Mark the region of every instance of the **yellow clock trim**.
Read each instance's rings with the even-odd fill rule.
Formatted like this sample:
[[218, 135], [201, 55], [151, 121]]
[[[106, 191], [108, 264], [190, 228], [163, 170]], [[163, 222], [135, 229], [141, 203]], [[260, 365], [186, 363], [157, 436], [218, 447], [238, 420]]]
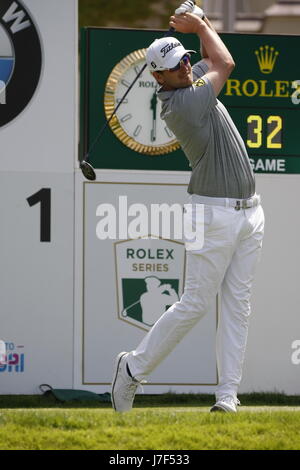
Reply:
[[[104, 99], [104, 107], [106, 118], [109, 119], [113, 112], [116, 106], [115, 94], [116, 92], [117, 86], [125, 72], [133, 65], [142, 60], [145, 60], [146, 54], [146, 49], [139, 49], [129, 54], [115, 66], [109, 76], [105, 86]], [[136, 141], [132, 136], [128, 135], [122, 127], [116, 114], [108, 124], [113, 132], [122, 143], [131, 149], [139, 153], [154, 156], [167, 154], [180, 148], [179, 142], [175, 139], [166, 144], [154, 146], [148, 145], [144, 145]]]

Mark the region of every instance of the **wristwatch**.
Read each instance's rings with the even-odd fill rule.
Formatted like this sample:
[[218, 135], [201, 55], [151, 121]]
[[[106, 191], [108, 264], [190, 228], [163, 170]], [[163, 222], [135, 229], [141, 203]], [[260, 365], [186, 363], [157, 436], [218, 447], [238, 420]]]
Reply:
[[[165, 123], [160, 117], [161, 109], [161, 103], [157, 96], [158, 84], [147, 67], [141, 76], [134, 85], [117, 111], [116, 115], [112, 118], [109, 124], [111, 129], [117, 138], [125, 145], [134, 151], [142, 154], [151, 155], [160, 155], [169, 153], [178, 149], [180, 146], [175, 136]], [[144, 65], [145, 63], [146, 49], [140, 49], [131, 53], [122, 59], [112, 70], [106, 82], [104, 96], [104, 107], [106, 118], [110, 118], [114, 110]]]

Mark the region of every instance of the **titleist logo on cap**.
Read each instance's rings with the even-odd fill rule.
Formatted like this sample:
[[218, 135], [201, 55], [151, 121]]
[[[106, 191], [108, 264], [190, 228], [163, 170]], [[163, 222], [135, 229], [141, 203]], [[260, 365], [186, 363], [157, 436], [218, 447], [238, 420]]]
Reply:
[[164, 58], [168, 52], [169, 52], [173, 49], [179, 46], [181, 46], [181, 43], [179, 42], [175, 43], [172, 43], [168, 44], [162, 48], [160, 52], [162, 53], [162, 58]]

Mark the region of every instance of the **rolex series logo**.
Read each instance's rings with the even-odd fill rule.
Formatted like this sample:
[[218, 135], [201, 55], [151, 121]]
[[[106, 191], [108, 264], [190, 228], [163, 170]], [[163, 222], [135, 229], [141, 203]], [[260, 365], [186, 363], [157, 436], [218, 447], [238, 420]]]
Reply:
[[141, 238], [115, 242], [115, 249], [116, 275], [117, 283], [116, 290], [117, 294], [118, 318], [133, 326], [148, 331], [164, 312], [179, 299], [183, 292], [184, 278], [185, 253], [184, 244], [176, 241], [157, 238]]
[[271, 74], [273, 71], [279, 52], [274, 50], [276, 49], [267, 45], [259, 47], [259, 50], [256, 50], [255, 53], [256, 54], [259, 66], [261, 72], [265, 74]]

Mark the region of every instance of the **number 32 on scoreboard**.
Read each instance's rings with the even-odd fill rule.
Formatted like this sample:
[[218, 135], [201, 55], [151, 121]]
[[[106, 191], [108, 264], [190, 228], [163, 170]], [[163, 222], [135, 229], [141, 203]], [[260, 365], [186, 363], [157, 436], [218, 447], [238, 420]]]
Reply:
[[[248, 129], [248, 133], [247, 146], [251, 148], [260, 148], [263, 143], [263, 118], [259, 115], [250, 115], [247, 119]], [[283, 122], [281, 116], [272, 116], [267, 117], [267, 126], [268, 132], [267, 139], [267, 143], [266, 147], [270, 149], [282, 149], [282, 128]]]

